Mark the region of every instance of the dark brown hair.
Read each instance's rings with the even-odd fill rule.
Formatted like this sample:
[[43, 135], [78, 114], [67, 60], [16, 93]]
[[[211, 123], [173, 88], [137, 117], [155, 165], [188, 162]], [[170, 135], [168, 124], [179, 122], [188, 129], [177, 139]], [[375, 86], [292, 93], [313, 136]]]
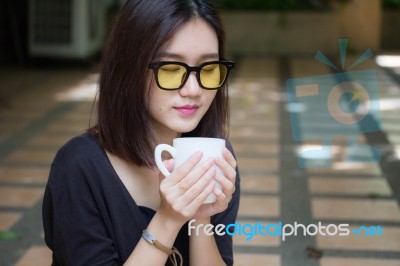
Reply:
[[[215, 30], [218, 40], [220, 58], [225, 56], [225, 39], [223, 27], [214, 7], [210, 1], [200, 0], [128, 0], [119, 12], [108, 42], [103, 53], [100, 75], [99, 86], [100, 93], [98, 105], [98, 123], [90, 131], [98, 134], [101, 144], [106, 150], [140, 166], [154, 167], [153, 152], [156, 142], [149, 120], [149, 107], [147, 94], [149, 63], [154, 59], [161, 48], [183, 24], [195, 18], [202, 18]], [[228, 106], [227, 87], [218, 91], [209, 109], [193, 131], [184, 133], [183, 136], [219, 137], [226, 137], [228, 125]]]

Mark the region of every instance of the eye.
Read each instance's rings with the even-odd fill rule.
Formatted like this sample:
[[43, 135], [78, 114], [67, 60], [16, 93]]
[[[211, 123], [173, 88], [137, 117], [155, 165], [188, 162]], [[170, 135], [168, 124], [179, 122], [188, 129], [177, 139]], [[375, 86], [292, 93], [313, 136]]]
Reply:
[[201, 70], [206, 72], [210, 72], [215, 70], [218, 66], [218, 64], [210, 64], [212, 65], [207, 65], [202, 68]]
[[182, 67], [178, 65], [164, 65], [160, 67], [160, 70], [168, 72], [176, 72], [181, 71]]

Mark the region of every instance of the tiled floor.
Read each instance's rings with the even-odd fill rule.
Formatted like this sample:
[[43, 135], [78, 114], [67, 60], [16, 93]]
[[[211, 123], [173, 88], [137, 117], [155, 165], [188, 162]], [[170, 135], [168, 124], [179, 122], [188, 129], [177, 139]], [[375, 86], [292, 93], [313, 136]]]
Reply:
[[[327, 236], [317, 235], [313, 237], [293, 236], [283, 241], [276, 237], [258, 236], [248, 241], [244, 235], [235, 239], [235, 255], [238, 265], [400, 265], [400, 220], [399, 195], [394, 193], [392, 187], [379, 164], [375, 163], [347, 163], [345, 155], [347, 148], [347, 136], [334, 136], [332, 151], [334, 159], [331, 167], [320, 169], [302, 169], [297, 166], [298, 151], [321, 143], [318, 138], [300, 143], [292, 141], [287, 102], [282, 84], [286, 78], [303, 77], [330, 74], [330, 70], [311, 58], [271, 59], [245, 58], [240, 64], [235, 80], [231, 87], [231, 95], [233, 100], [231, 137], [238, 156], [242, 174], [242, 205], [239, 212], [239, 222], [254, 224], [260, 221], [264, 224], [281, 222], [286, 223], [302, 222], [306, 224], [321, 222], [323, 225], [347, 223], [350, 230], [363, 225], [368, 227], [380, 224], [384, 229], [384, 235], [379, 237], [351, 235], [347, 236]], [[391, 88], [391, 97], [399, 97], [400, 85], [391, 81], [389, 77], [373, 63], [367, 66], [378, 70], [380, 99], [386, 99], [385, 89]], [[400, 118], [392, 114], [392, 110], [382, 110], [383, 131], [389, 130], [389, 140], [398, 130], [393, 122]], [[310, 126], [317, 137], [332, 126], [320, 119], [317, 112]], [[323, 253], [321, 258], [312, 258], [306, 251], [309, 246]], [[367, 139], [361, 131], [356, 139], [360, 143], [366, 143]]]
[[[235, 265], [257, 265], [290, 266], [376, 265], [389, 266], [400, 265], [400, 195], [397, 187], [400, 170], [398, 166], [400, 151], [400, 119], [398, 115], [400, 98], [400, 84], [371, 60], [365, 66], [376, 70], [378, 78], [382, 128], [389, 142], [383, 142], [378, 138], [360, 133], [355, 137], [359, 143], [378, 143], [383, 154], [382, 163], [348, 163], [345, 156], [347, 149], [346, 136], [336, 136], [332, 143], [333, 162], [331, 167], [320, 169], [302, 168], [298, 167], [298, 156], [302, 150], [318, 147], [320, 139], [297, 142], [292, 139], [286, 93], [284, 83], [287, 78], [331, 74], [330, 69], [311, 58], [241, 58], [230, 86], [231, 104], [231, 139], [238, 159], [242, 181], [242, 198], [238, 219], [239, 224], [259, 224], [268, 225], [301, 223], [307, 225], [320, 223], [324, 226], [349, 224], [349, 230], [380, 225], [383, 229], [383, 236], [370, 236], [351, 234], [347, 236], [300, 235], [287, 237], [283, 242], [279, 236], [267, 236], [259, 234], [249, 240], [246, 234], [234, 236]], [[91, 114], [93, 92], [95, 88], [96, 74], [87, 69], [79, 68], [53, 69], [7, 69], [0, 72], [0, 232], [15, 232], [14, 238], [0, 240], [0, 265], [50, 265], [51, 254], [44, 243], [41, 221], [41, 200], [51, 161], [58, 148], [70, 138], [84, 131], [95, 117]], [[317, 137], [332, 125], [321, 120], [317, 112], [310, 126]]]
[[0, 231], [6, 232], [10, 231], [16, 234], [12, 239], [0, 239], [0, 265], [51, 265], [51, 253], [44, 243], [41, 219], [41, 201], [48, 176], [50, 164], [58, 148], [73, 136], [82, 132], [88, 127], [92, 101], [81, 100], [71, 101], [59, 100], [56, 96], [82, 86], [82, 82], [93, 80], [92, 72], [83, 68], [75, 68], [67, 69], [58, 68], [41, 70], [25, 69], [9, 69], [0, 71], [0, 93], [1, 97], [0, 116]]

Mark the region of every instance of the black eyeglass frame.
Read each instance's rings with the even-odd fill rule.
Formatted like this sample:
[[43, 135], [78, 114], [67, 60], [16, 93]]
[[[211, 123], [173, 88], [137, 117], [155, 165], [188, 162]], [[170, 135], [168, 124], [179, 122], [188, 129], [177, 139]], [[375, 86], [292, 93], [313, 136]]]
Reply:
[[[196, 72], [196, 78], [201, 88], [208, 90], [216, 90], [222, 88], [225, 84], [229, 76], [231, 70], [235, 65], [235, 61], [225, 60], [224, 59], [217, 61], [208, 61], [198, 65], [199, 66], [192, 67], [182, 62], [174, 61], [163, 61], [153, 62], [149, 64], [149, 68], [153, 70], [154, 75], [156, 83], [160, 89], [169, 91], [178, 90], [182, 88], [186, 83], [188, 79], [191, 72]], [[162, 87], [159, 83], [158, 76], [157, 72], [161, 66], [172, 64], [179, 65], [185, 67], [187, 74], [179, 87], [170, 89]], [[221, 85], [215, 88], [208, 88], [204, 86], [201, 82], [200, 77], [200, 72], [202, 68], [208, 65], [212, 65], [213, 64], [221, 64], [225, 66], [227, 70], [226, 76], [224, 80]]]

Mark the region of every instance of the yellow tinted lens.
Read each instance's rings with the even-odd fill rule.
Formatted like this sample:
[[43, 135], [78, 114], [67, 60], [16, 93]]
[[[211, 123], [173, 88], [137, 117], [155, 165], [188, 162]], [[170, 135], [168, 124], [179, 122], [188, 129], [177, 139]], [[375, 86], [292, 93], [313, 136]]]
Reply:
[[219, 64], [211, 64], [203, 67], [200, 72], [200, 77], [201, 83], [205, 88], [209, 88], [211, 89], [220, 87], [224, 82], [226, 78], [227, 74], [227, 69], [225, 65]]
[[158, 76], [158, 81], [160, 86], [165, 89], [177, 89], [183, 82], [186, 76], [186, 70], [184, 66], [173, 64], [167, 64], [160, 67], [157, 74]]

